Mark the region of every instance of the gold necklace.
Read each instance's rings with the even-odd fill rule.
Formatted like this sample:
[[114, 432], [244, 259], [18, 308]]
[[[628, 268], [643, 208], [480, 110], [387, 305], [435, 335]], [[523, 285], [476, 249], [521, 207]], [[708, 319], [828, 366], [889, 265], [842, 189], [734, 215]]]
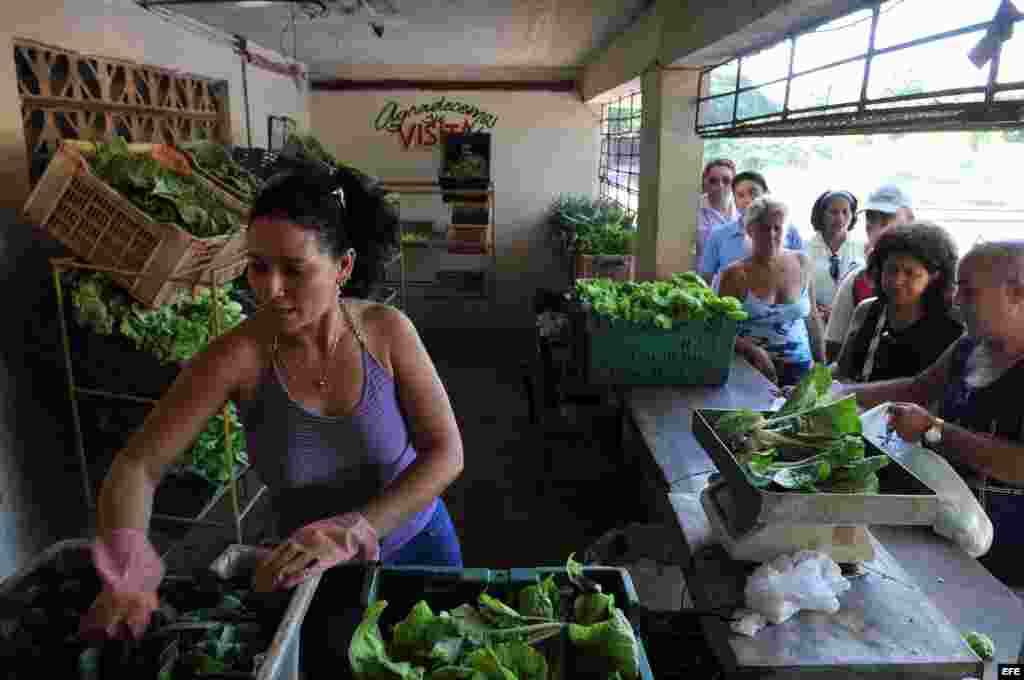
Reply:
[[[328, 381], [327, 379], [330, 366], [330, 361], [341, 338], [344, 334], [344, 328], [338, 334], [332, 344], [324, 363], [320, 378], [315, 381], [315, 385], [320, 391], [325, 390], [328, 386]], [[279, 355], [280, 350], [279, 337], [275, 337], [273, 349], [275, 355]], [[342, 303], [339, 302], [339, 307], [347, 320], [347, 314]]]

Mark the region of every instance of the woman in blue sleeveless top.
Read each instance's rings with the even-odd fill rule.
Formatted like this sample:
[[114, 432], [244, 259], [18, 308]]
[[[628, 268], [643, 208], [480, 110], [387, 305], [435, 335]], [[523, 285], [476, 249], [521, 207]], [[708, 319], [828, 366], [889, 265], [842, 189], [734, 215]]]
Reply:
[[[859, 404], [867, 408], [890, 401], [890, 427], [908, 442], [922, 442], [949, 460], [980, 499], [994, 526], [994, 540], [989, 552], [979, 559], [995, 576], [1011, 586], [1024, 586], [1024, 575], [1018, 563], [1022, 541], [1021, 528], [1024, 517], [1024, 420], [1018, 399], [1024, 379], [1024, 241], [984, 243], [974, 247], [959, 264], [956, 299], [968, 333], [950, 347], [932, 366], [913, 378], [835, 387], [837, 396], [855, 393]], [[927, 410], [930, 404], [940, 404], [937, 417]]]
[[385, 249], [393, 239], [397, 215], [368, 178], [343, 169], [333, 173], [311, 168], [283, 173], [269, 180], [255, 202], [248, 231], [249, 282], [262, 304], [260, 311], [195, 356], [114, 462], [100, 494], [94, 560], [105, 587], [83, 624], [111, 636], [143, 630], [155, 606], [164, 568], [146, 536], [154, 492], [166, 468], [180, 458], [207, 423], [229, 399], [236, 403], [245, 426], [250, 460], [269, 489], [281, 534], [288, 537], [256, 570], [257, 589], [288, 588], [339, 563], [355, 560], [461, 567], [461, 549], [440, 495], [463, 470], [462, 441], [446, 392], [413, 324], [398, 309], [344, 296], [343, 291], [364, 296], [380, 271]]
[[723, 269], [720, 284], [720, 295], [737, 297], [750, 317], [739, 324], [739, 336], [736, 342], [736, 351], [747, 359], [771, 381], [781, 386], [795, 385], [814, 363], [824, 360], [823, 330], [814, 301], [814, 282], [809, 258], [801, 252], [787, 250], [782, 246], [788, 210], [785, 204], [768, 195], [762, 195], [748, 206], [744, 220], [753, 245], [752, 255]]

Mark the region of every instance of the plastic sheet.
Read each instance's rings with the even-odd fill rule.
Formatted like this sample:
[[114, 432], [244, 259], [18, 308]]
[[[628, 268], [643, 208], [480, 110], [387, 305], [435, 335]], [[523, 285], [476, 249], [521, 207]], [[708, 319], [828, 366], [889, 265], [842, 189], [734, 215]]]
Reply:
[[977, 558], [987, 553], [992, 544], [994, 533], [992, 522], [974, 494], [961, 477], [944, 458], [919, 444], [906, 442], [894, 433], [888, 433], [887, 428], [889, 403], [885, 403], [864, 412], [861, 417], [864, 436], [931, 488], [942, 500], [942, 507], [933, 525], [935, 532], [954, 542], [972, 557]]
[[840, 566], [826, 554], [814, 551], [801, 551], [792, 555], [784, 555], [757, 568], [749, 577], [745, 591], [745, 600], [748, 608], [763, 615], [770, 623], [777, 624], [784, 622], [801, 610], [810, 610], [834, 613], [840, 609], [838, 595], [850, 589], [851, 584], [841, 573]]

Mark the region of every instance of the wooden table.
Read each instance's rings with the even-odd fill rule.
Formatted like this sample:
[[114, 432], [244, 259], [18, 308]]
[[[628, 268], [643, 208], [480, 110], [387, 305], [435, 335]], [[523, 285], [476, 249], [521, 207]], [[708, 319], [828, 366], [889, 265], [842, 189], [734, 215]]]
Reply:
[[[883, 666], [862, 666], [856, 674], [840, 671], [834, 664], [837, 660], [864, 661], [871, 655], [910, 662], [890, 677], [968, 677], [971, 673], [957, 674], [976, 662], [958, 646], [955, 634], [975, 630], [990, 635], [995, 642], [998, 662], [1018, 662], [1024, 640], [1024, 603], [976, 561], [926, 527], [872, 527], [877, 555], [867, 576], [854, 579], [854, 587], [840, 598], [844, 606], [837, 614], [801, 613], [775, 631], [765, 630], [754, 640], [730, 633], [727, 623], [710, 617], [703, 620], [706, 634], [723, 664], [734, 676], [762, 675], [768, 666], [780, 671], [777, 676], [859, 677], [868, 669], [874, 679]], [[744, 360], [735, 359], [728, 384], [718, 388], [641, 388], [625, 393], [626, 423], [648, 456], [647, 464], [679, 529], [682, 565], [694, 603], [701, 607], [742, 602], [742, 590], [751, 565], [732, 561], [710, 531], [698, 495], [715, 466], [691, 434], [690, 420], [694, 408], [769, 408], [775, 399], [771, 384]], [[984, 677], [995, 678], [995, 664], [985, 665]]]

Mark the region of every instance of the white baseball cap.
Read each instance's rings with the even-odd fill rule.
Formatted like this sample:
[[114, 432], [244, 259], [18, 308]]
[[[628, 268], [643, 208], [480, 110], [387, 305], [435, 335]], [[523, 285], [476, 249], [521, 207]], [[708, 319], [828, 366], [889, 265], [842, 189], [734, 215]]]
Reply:
[[894, 214], [902, 208], [912, 209], [912, 199], [908, 193], [895, 184], [886, 184], [878, 188], [868, 196], [864, 211], [876, 211], [889, 214]]

